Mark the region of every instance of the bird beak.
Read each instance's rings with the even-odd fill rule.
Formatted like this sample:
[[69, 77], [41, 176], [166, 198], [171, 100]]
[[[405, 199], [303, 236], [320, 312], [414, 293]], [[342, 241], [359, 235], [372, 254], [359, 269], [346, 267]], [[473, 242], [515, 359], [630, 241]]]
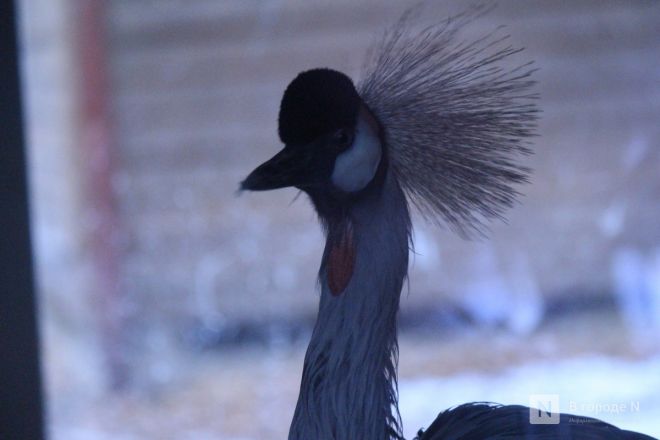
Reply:
[[240, 183], [240, 190], [264, 191], [292, 186], [298, 186], [304, 183], [305, 178], [307, 161], [305, 155], [300, 154], [298, 150], [289, 147], [285, 147], [273, 157], [259, 166], [249, 174], [247, 178]]

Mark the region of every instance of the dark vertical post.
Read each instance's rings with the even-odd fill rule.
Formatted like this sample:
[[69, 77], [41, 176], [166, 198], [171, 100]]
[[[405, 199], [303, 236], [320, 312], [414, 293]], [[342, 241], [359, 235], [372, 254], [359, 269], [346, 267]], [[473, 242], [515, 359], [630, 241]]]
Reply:
[[42, 439], [44, 435], [42, 409], [42, 398], [37, 313], [34, 289], [26, 175], [26, 161], [23, 129], [15, 1], [7, 0], [0, 3], [0, 52], [2, 59], [0, 66], [0, 255], [0, 439], [18, 439], [23, 440]]

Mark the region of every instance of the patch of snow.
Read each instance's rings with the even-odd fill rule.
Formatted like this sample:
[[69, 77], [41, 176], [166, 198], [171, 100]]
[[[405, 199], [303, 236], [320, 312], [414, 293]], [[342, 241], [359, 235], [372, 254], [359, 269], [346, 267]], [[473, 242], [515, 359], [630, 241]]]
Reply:
[[646, 277], [646, 285], [648, 292], [650, 304], [649, 311], [653, 321], [653, 329], [656, 336], [656, 340], [660, 340], [660, 247], [657, 247], [648, 262]]
[[514, 255], [512, 269], [508, 275], [507, 280], [510, 286], [512, 298], [511, 297], [509, 312], [507, 322], [507, 327], [516, 334], [529, 334], [537, 328], [543, 317], [545, 306], [541, 290], [536, 277], [532, 269], [526, 254], [522, 252], [518, 252]]
[[660, 338], [660, 249], [649, 256], [638, 250], [628, 247], [624, 247], [616, 250], [612, 259], [611, 268], [617, 301], [623, 318], [639, 349], [644, 349], [657, 343]]
[[527, 255], [521, 251], [514, 252], [508, 268], [504, 270], [500, 269], [496, 254], [492, 246], [487, 245], [471, 260], [472, 276], [466, 279], [461, 289], [461, 304], [474, 320], [482, 325], [490, 327], [500, 325], [504, 326], [516, 334], [527, 334], [533, 331], [539, 324], [543, 316], [544, 308], [544, 303], [536, 277], [530, 265]]
[[491, 245], [487, 244], [481, 248], [471, 260], [470, 265], [473, 275], [465, 280], [461, 289], [460, 296], [462, 305], [475, 321], [483, 325], [491, 327], [504, 323], [507, 319], [509, 304], [510, 290], [499, 269], [496, 255]]

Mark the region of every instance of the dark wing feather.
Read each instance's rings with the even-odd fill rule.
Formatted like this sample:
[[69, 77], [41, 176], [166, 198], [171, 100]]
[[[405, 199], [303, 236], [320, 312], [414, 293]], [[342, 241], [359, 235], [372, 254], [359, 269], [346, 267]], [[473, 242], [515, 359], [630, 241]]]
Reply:
[[567, 414], [560, 414], [560, 424], [529, 424], [529, 408], [521, 405], [504, 406], [495, 404], [478, 402], [461, 405], [441, 413], [427, 430], [419, 432], [416, 440], [554, 440], [558, 439], [567, 440], [654, 440], [653, 438], [642, 434], [622, 430], [614, 426], [592, 418]]
[[371, 51], [357, 91], [382, 124], [390, 161], [399, 181], [411, 200], [427, 218], [434, 220], [443, 219], [455, 230], [463, 234], [482, 230], [486, 219], [501, 216], [513, 203], [517, 195], [514, 185], [527, 181], [528, 169], [519, 163], [520, 156], [530, 153], [526, 140], [535, 133], [537, 110], [535, 103], [537, 96], [530, 91], [533, 85], [531, 62], [512, 68], [505, 67], [507, 60], [522, 50], [510, 46], [500, 28], [472, 42], [459, 40], [459, 31], [488, 9], [481, 5], [438, 24], [415, 31], [417, 9], [409, 10]]

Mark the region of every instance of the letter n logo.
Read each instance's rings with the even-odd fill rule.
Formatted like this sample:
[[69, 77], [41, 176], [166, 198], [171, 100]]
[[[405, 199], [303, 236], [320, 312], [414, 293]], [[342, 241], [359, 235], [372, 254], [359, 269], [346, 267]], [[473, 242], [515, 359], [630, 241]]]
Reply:
[[553, 394], [535, 394], [530, 396], [530, 415], [529, 413], [530, 424], [559, 424], [560, 422], [559, 395]]

